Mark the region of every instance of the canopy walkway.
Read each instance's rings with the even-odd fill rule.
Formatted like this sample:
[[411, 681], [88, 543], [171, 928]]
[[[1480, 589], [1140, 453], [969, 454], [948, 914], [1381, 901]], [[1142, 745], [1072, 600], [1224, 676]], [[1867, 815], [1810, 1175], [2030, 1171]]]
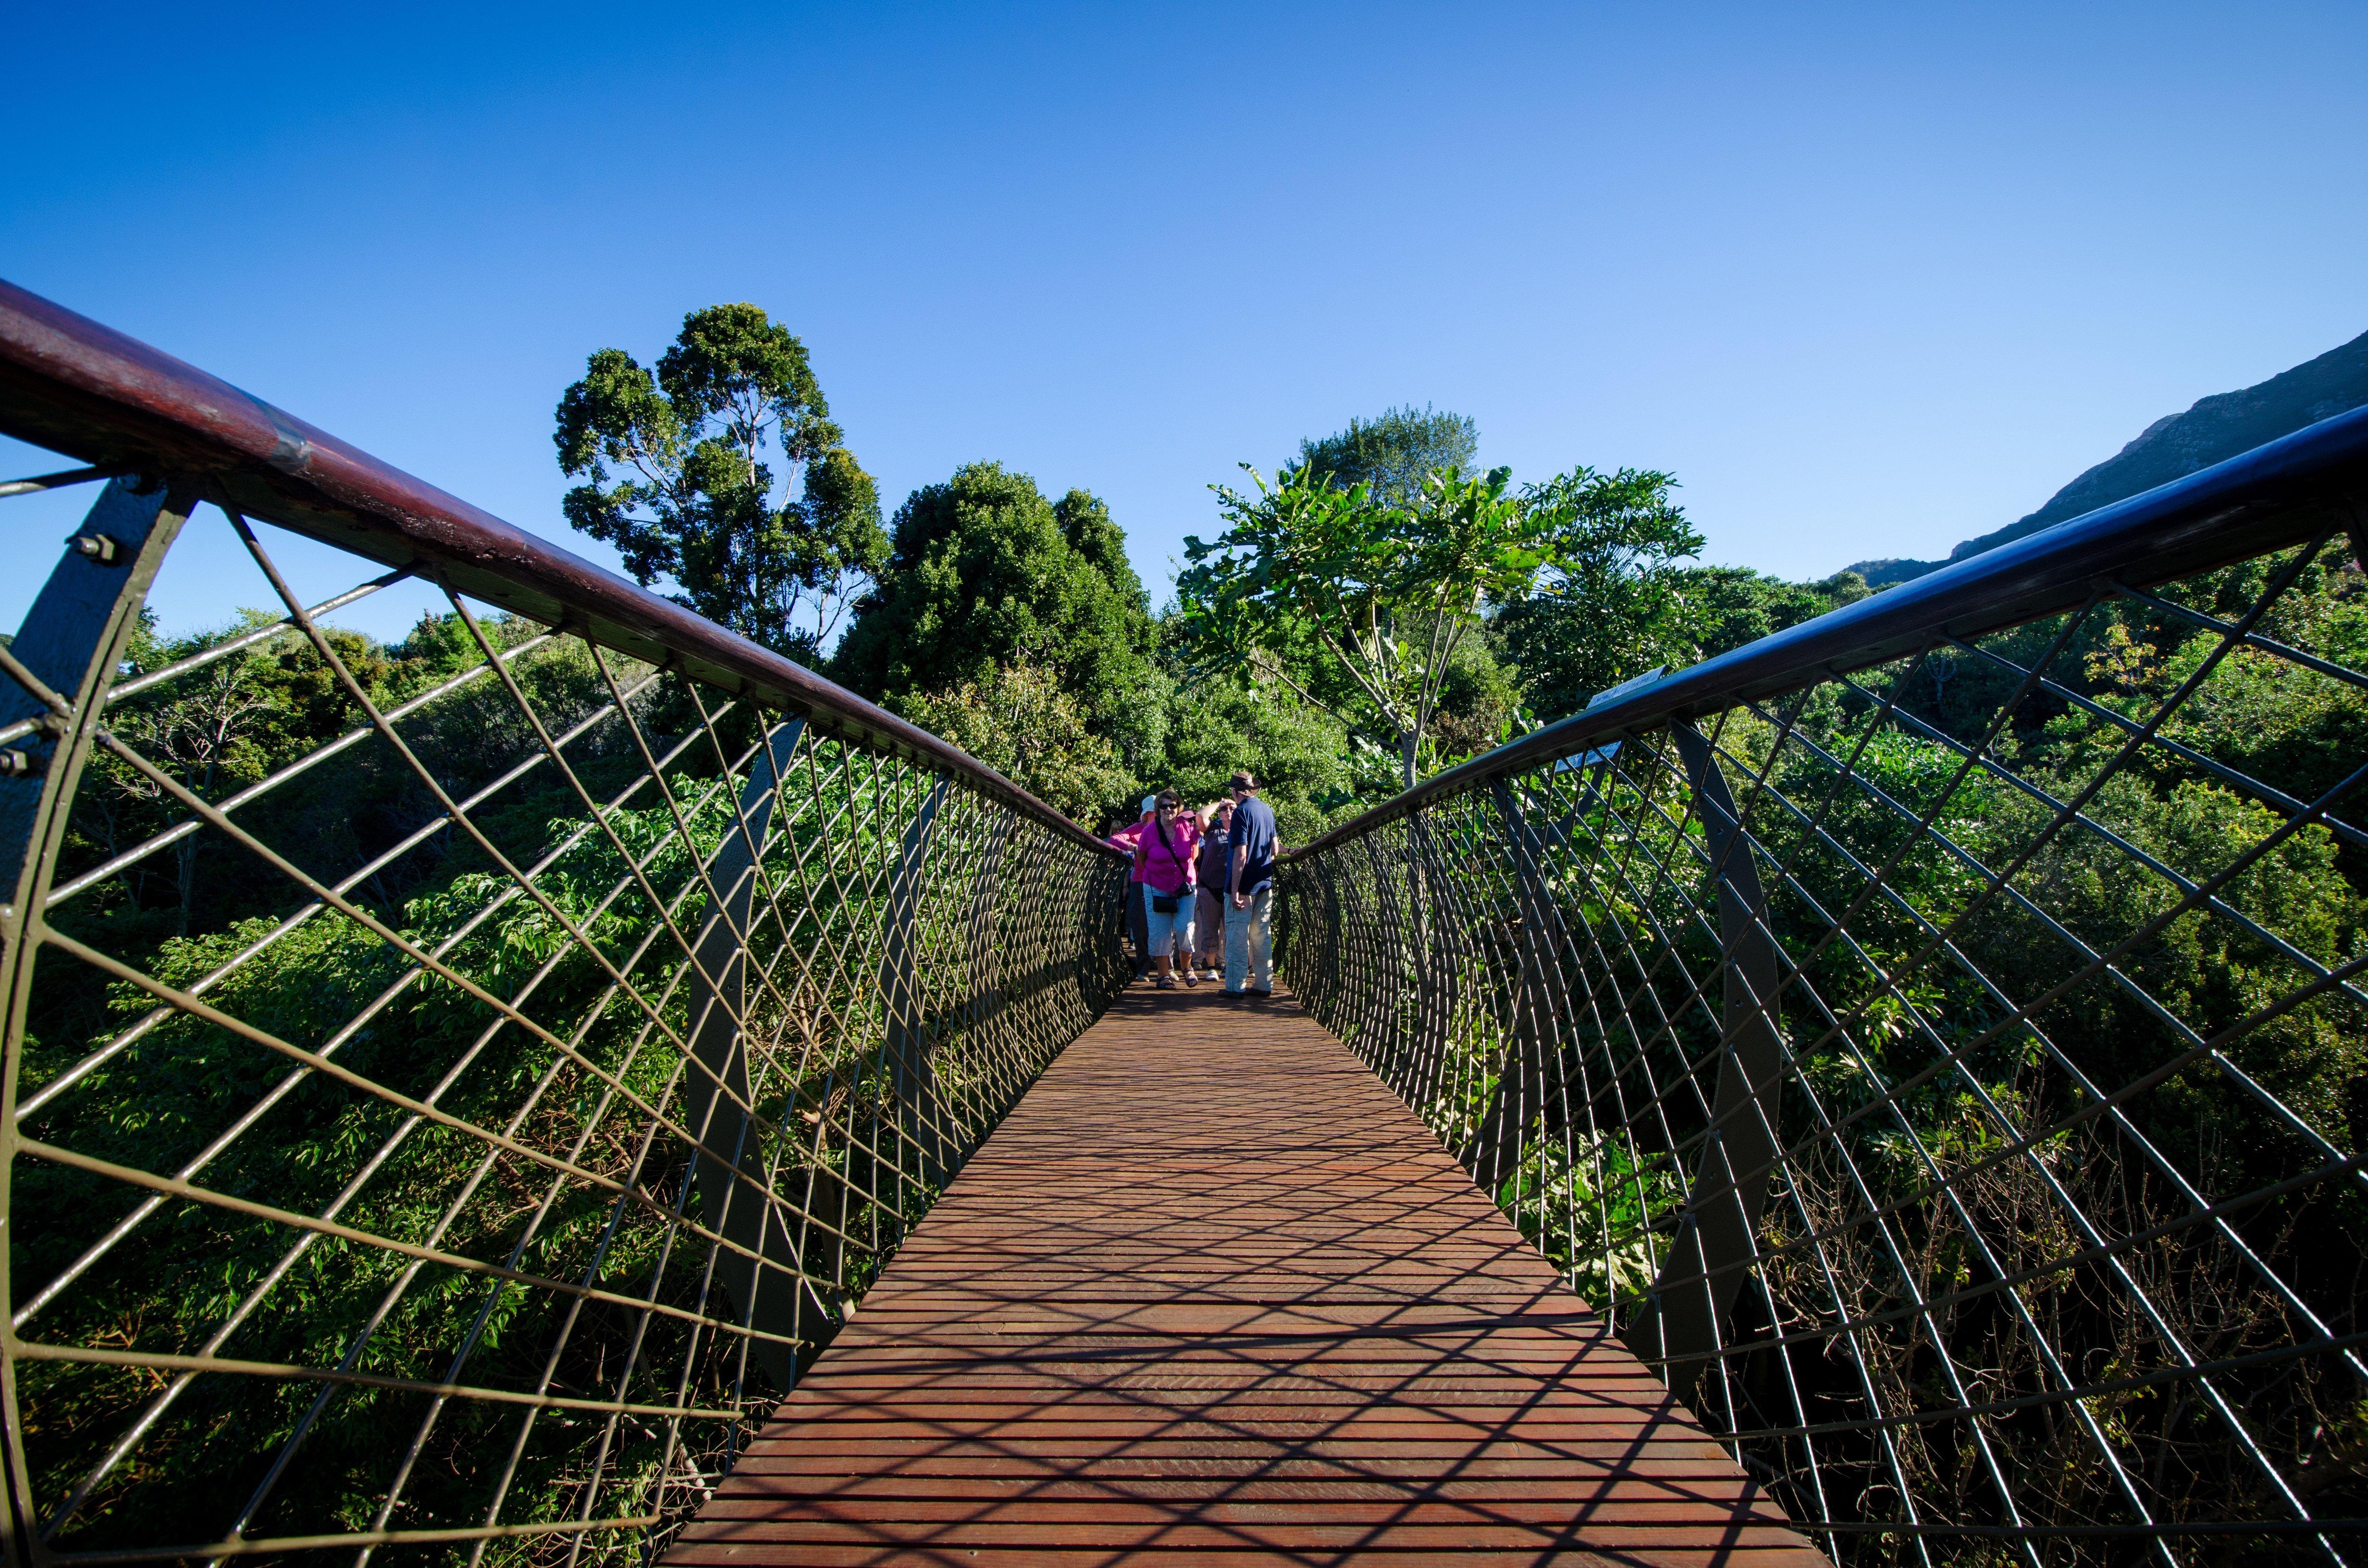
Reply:
[[[1294, 846], [1277, 869], [1277, 967], [1292, 998], [1262, 1006], [1128, 989], [1124, 857], [945, 740], [184, 363], [0, 283], [0, 433], [60, 456], [0, 491], [17, 559], [48, 576], [0, 662], [1, 1528], [12, 1564], [272, 1561], [380, 1563], [1363, 1562], [1952, 1564], [2368, 1562], [2368, 408], [1683, 669], [1640, 679]], [[151, 624], [151, 589], [196, 560], [213, 604], [271, 607], [195, 635]], [[339, 629], [338, 616], [389, 591], [431, 608], [399, 644]]]
[[1419, 1119], [1297, 1006], [1133, 990], [1068, 1048], [972, 1158], [667, 1559], [682, 1563], [1490, 1562], [1812, 1565], [1825, 1561], [1481, 1194]]

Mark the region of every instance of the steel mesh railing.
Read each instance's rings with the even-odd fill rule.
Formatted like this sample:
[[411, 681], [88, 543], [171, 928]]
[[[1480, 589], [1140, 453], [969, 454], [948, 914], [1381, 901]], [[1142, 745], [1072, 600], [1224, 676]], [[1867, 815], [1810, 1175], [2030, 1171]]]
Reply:
[[2368, 1328], [2362, 1312], [2368, 1198], [2360, 1149], [2368, 1114], [2368, 585], [2355, 558], [2368, 479], [2368, 410], [1696, 667], [1602, 698], [1586, 713], [1432, 781], [1286, 861], [1281, 969], [1305, 1003], [1421, 1113], [1504, 1209], [1802, 1523], [1848, 1562], [2360, 1561], [2368, 1517]]
[[[1122, 858], [969, 758], [794, 666], [521, 535], [198, 373], [17, 290], [0, 296], [0, 428], [91, 466], [14, 488], [90, 483], [99, 494], [0, 667], [0, 855], [15, 871], [6, 919], [6, 1381], [10, 1542], [19, 1562], [120, 1562], [337, 1550], [348, 1560], [644, 1561], [700, 1502], [972, 1148], [1122, 983]], [[256, 615], [223, 633], [165, 643], [141, 619], [158, 564], [203, 528], [248, 563]], [[308, 607], [290, 587], [267, 524], [337, 544], [374, 562], [359, 586]], [[404, 579], [437, 585], [445, 608], [393, 650], [322, 619]]]

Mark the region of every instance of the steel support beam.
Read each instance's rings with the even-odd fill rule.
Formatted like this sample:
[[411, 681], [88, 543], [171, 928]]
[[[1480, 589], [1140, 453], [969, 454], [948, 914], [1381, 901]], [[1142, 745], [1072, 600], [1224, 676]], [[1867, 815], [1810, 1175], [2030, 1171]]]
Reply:
[[1673, 1391], [1688, 1397], [1718, 1350], [1735, 1296], [1756, 1253], [1756, 1236], [1776, 1157], [1785, 1052], [1772, 1005], [1779, 971], [1779, 953], [1766, 923], [1765, 895], [1735, 802], [1709, 741], [1689, 723], [1671, 730], [1705, 829], [1710, 880], [1716, 887], [1721, 943], [1722, 1033], [1712, 1116], [1674, 1244], [1663, 1261], [1661, 1274], [1627, 1335], [1640, 1356], [1677, 1359], [1665, 1372]]
[[[46, 903], [80, 778], [122, 660], [157, 570], [197, 500], [194, 487], [127, 476], [108, 482], [46, 582], [8, 649], [9, 672], [0, 678], [0, 728], [32, 727], [0, 754], [0, 866], [9, 869], [10, 900], [0, 918], [0, 1015], [11, 1046], [24, 1040]], [[6, 1429], [8, 1561], [31, 1562], [36, 1507], [20, 1431], [13, 1421]], [[0, 1085], [0, 1215], [6, 1215], [16, 1154], [17, 1091], [22, 1064], [12, 1051]], [[0, 1301], [17, 1300], [8, 1271], [14, 1238], [0, 1234]], [[14, 1358], [0, 1364], [0, 1398], [10, 1412], [18, 1409]], [[45, 689], [28, 689], [26, 676]]]
[[897, 866], [889, 884], [879, 984], [886, 1020], [885, 1061], [905, 1140], [919, 1152], [924, 1180], [942, 1184], [948, 1174], [951, 1153], [933, 1072], [928, 1059], [929, 1042], [919, 981], [918, 931], [926, 867], [947, 787], [943, 775], [937, 777], [903, 835]]
[[[688, 1120], [705, 1150], [731, 1153], [732, 1164], [702, 1152], [693, 1162], [702, 1216], [734, 1246], [717, 1248], [713, 1278], [731, 1296], [742, 1325], [765, 1334], [799, 1338], [799, 1249], [772, 1199], [771, 1177], [763, 1156], [761, 1129], [748, 1109], [757, 1102], [746, 1031], [750, 936], [755, 888], [779, 819], [782, 784], [805, 729], [804, 720], [793, 717], [774, 727], [739, 798], [739, 817], [709, 867], [716, 897], [695, 939], [696, 967], [688, 985], [692, 1051], [698, 1065], [689, 1075]], [[787, 1346], [760, 1339], [752, 1342], [753, 1358], [783, 1392], [794, 1386], [798, 1357]]]

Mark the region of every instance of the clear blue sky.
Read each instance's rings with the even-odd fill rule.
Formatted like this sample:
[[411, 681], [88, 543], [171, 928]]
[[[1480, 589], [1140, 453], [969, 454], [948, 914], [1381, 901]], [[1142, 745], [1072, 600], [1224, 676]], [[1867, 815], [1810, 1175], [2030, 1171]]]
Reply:
[[[1187, 531], [1213, 532], [1208, 484], [1391, 403], [1432, 403], [1477, 418], [1485, 458], [1531, 478], [1575, 463], [1670, 469], [1714, 560], [1818, 576], [1862, 556], [1930, 554], [2021, 515], [2159, 415], [2283, 369], [2368, 329], [2368, 6], [2328, 4], [1797, 7], [1758, 5], [1199, 6], [18, 6], [6, 28], [18, 71], [0, 104], [0, 275], [189, 359], [517, 522], [613, 562], [559, 521], [551, 409], [595, 347], [653, 357], [692, 307], [753, 300], [802, 334], [851, 446], [895, 500], [982, 457], [1108, 498], [1156, 603]], [[190, 557], [159, 593], [168, 625], [202, 624], [260, 597]], [[11, 541], [45, 566], [68, 519], [51, 501], [0, 503]], [[0, 576], [0, 623], [15, 624], [39, 573]], [[410, 598], [360, 620], [392, 633], [416, 610]], [[10, 477], [39, 460], [0, 446]]]

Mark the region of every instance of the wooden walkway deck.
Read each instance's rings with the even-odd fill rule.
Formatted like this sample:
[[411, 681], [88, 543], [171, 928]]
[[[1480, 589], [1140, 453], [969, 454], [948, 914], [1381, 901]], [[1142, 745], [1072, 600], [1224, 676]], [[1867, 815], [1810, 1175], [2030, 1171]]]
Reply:
[[1406, 1107], [1294, 1003], [1228, 1004], [1206, 987], [1175, 994], [1133, 989], [1059, 1059], [966, 1166], [668, 1560], [686, 1564], [1112, 1565], [1125, 1563], [1565, 1563], [1807, 1568], [1826, 1562], [1524, 1243]]

